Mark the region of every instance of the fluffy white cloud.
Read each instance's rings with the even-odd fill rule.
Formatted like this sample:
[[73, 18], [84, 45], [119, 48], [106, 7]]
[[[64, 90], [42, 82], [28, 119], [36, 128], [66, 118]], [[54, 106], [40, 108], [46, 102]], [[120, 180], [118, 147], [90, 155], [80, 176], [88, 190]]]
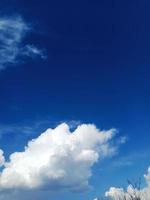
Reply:
[[31, 189], [42, 188], [51, 190], [58, 189], [67, 189], [71, 191], [82, 191], [88, 189], [89, 185], [88, 181], [91, 175], [92, 175], [91, 168], [98, 160], [115, 152], [114, 148], [110, 145], [111, 141], [116, 131], [113, 129], [106, 131], [101, 131], [97, 129], [94, 125], [85, 125], [87, 124], [80, 125], [73, 131], [75, 132], [70, 132], [68, 124], [63, 123], [58, 126], [54, 129], [49, 129], [34, 140], [30, 141], [23, 152], [16, 152], [11, 154], [9, 162], [4, 162], [4, 168], [0, 174], [0, 186], [1, 190], [8, 189]]
[[4, 18], [0, 18], [0, 70], [6, 68], [6, 67], [11, 65], [16, 64], [19, 62], [20, 57], [29, 56], [27, 57], [39, 56], [43, 58], [44, 58], [44, 56], [43, 51], [35, 47], [34, 45], [26, 44], [23, 45], [23, 40], [27, 33], [31, 30], [28, 24], [26, 24], [24, 20], [19, 16], [11, 18], [6, 17]]
[[[114, 200], [124, 200], [124, 199], [128, 200], [132, 200], [133, 198], [136, 199], [145, 200], [149, 200], [150, 198], [150, 169], [149, 167], [147, 175], [144, 175], [145, 179], [147, 180], [148, 186], [142, 189], [139, 189], [135, 188], [131, 185], [129, 185], [126, 191], [122, 188], [118, 188], [112, 187], [105, 193], [106, 197], [108, 197]], [[131, 197], [132, 195], [132, 199]]]

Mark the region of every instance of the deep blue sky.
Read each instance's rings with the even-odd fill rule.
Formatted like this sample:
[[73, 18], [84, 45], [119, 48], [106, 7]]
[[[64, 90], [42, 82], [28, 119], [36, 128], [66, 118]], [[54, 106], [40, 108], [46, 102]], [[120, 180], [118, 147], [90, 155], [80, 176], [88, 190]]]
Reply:
[[[33, 61], [31, 59], [26, 62], [0, 72], [0, 124], [3, 126], [10, 126], [14, 125], [25, 126], [49, 119], [53, 126], [61, 121], [77, 120], [88, 123], [94, 123], [100, 128], [105, 129], [113, 127], [118, 129], [120, 135], [126, 135], [128, 139], [127, 143], [120, 147], [120, 151], [118, 157], [112, 159], [113, 164], [118, 159], [133, 155], [133, 166], [127, 166], [107, 168], [98, 174], [98, 165], [92, 181], [95, 188], [93, 193], [99, 194], [111, 185], [123, 184], [128, 177], [135, 178], [143, 175], [149, 164], [148, 159], [150, 156], [149, 150], [150, 130], [149, 122], [150, 116], [150, 11], [150, 4], [149, 0], [137, 1], [128, 0], [124, 1], [114, 0], [86, 1], [64, 1], [58, 0], [52, 1], [46, 0], [40, 1], [36, 0], [22, 1], [18, 0], [6, 1], [0, 1], [1, 12], [1, 16], [20, 14], [25, 20], [33, 25], [35, 29], [28, 38], [29, 41], [37, 44], [46, 50], [47, 59], [43, 61], [39, 60]], [[21, 149], [30, 137], [30, 136], [17, 137], [7, 134], [1, 138], [0, 144], [6, 152], [12, 150]], [[38, 129], [43, 130], [48, 127], [48, 122]], [[75, 198], [72, 194], [71, 198], [82, 199], [83, 195], [75, 196]], [[136, 151], [140, 158], [135, 158]], [[103, 181], [103, 185], [99, 182], [99, 178]], [[142, 157], [141, 154], [145, 154], [147, 157]], [[110, 165], [109, 160], [105, 164]], [[142, 159], [142, 166], [139, 165]], [[118, 177], [114, 176], [118, 172]]]

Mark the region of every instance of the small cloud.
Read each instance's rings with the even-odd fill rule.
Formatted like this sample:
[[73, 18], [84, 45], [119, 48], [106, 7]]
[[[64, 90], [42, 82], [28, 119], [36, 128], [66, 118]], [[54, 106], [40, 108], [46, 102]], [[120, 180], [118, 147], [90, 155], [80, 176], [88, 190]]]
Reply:
[[144, 175], [144, 179], [145, 177], [147, 184], [148, 182], [149, 188], [150, 186], [150, 168], [149, 166], [147, 174]]
[[43, 59], [45, 59], [44, 51], [38, 48], [32, 44], [23, 44], [24, 40], [24, 39], [29, 32], [31, 31], [31, 27], [19, 16], [14, 16], [16, 17], [8, 17], [0, 18], [0, 70], [7, 68], [9, 66], [11, 66], [19, 63], [22, 58], [23, 61], [25, 57], [32, 57], [30, 58], [37, 57], [37, 56]]
[[0, 149], [0, 166], [1, 168], [4, 164], [5, 163], [5, 159], [3, 154], [4, 154], [3, 150]]
[[22, 55], [34, 58], [35, 57], [39, 57], [43, 59], [46, 59], [46, 56], [43, 50], [39, 49], [33, 45], [26, 45], [22, 50]]
[[123, 136], [119, 138], [119, 143], [121, 144], [125, 144], [127, 142], [128, 138], [125, 136]]

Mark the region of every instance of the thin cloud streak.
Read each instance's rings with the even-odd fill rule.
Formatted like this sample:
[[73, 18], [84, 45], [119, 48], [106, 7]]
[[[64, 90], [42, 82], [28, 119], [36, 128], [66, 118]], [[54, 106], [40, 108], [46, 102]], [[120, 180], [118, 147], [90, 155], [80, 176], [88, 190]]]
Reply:
[[23, 44], [24, 40], [24, 39], [28, 33], [32, 30], [30, 26], [19, 16], [14, 16], [16, 17], [10, 17], [0, 18], [0, 70], [6, 69], [6, 68], [17, 64], [21, 62], [19, 61], [23, 61], [28, 57], [34, 58], [35, 57], [39, 57], [43, 59], [47, 58], [46, 57], [44, 54], [43, 50], [37, 48], [35, 45], [31, 44]]

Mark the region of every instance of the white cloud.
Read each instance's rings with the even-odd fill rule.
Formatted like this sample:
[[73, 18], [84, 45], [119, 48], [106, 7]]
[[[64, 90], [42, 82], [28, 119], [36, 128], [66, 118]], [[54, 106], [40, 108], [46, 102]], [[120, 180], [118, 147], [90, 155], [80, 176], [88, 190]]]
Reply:
[[[145, 200], [149, 200], [150, 198], [150, 167], [148, 170], [148, 173], [145, 175], [144, 176], [148, 184], [146, 188], [140, 189], [134, 188], [134, 186], [130, 185], [128, 187], [126, 191], [122, 188], [118, 188], [112, 187], [105, 193], [105, 196], [110, 198], [114, 200], [124, 200], [124, 199], [128, 200], [132, 200], [134, 198], [135, 199]], [[133, 197], [132, 199], [131, 196]]]
[[4, 154], [2, 150], [0, 148], [0, 167], [4, 165], [5, 161], [4, 155], [2, 154]]
[[25, 46], [22, 50], [22, 55], [30, 57], [35, 57], [39, 56], [43, 59], [46, 59], [46, 55], [44, 54], [43, 50], [39, 49], [33, 45], [29, 45], [29, 44]]
[[94, 125], [85, 125], [87, 124], [80, 125], [73, 131], [75, 132], [70, 132], [68, 124], [62, 123], [54, 129], [49, 129], [43, 133], [37, 138], [29, 142], [24, 151], [12, 153], [9, 161], [4, 163], [4, 167], [0, 174], [0, 186], [1, 190], [10, 189], [36, 189], [41, 188], [52, 190], [66, 189], [72, 191], [83, 191], [89, 188], [89, 184], [88, 181], [92, 174], [91, 167], [100, 159], [111, 154], [116, 150], [110, 145], [111, 141], [115, 133], [115, 129], [111, 129], [107, 131], [101, 131], [97, 129]]
[[150, 166], [148, 169], [148, 173], [145, 175], [144, 176], [149, 186], [150, 186]]
[[22, 57], [27, 56], [31, 57], [35, 56], [39, 56], [42, 58], [44, 58], [45, 57], [42, 50], [41, 50], [37, 48], [33, 45], [29, 44], [23, 44], [23, 41], [26, 35], [31, 29], [29, 25], [19, 16], [15, 17], [9, 18], [11, 17], [0, 18], [0, 70], [4, 69], [8, 66], [10, 66], [18, 63], [21, 56]]

